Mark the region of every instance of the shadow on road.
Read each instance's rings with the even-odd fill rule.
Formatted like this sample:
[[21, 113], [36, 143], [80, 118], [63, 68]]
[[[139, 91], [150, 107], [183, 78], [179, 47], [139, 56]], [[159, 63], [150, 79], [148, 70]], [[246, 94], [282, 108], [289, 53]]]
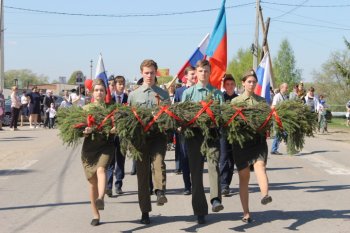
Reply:
[[133, 223], [140, 225], [136, 227], [128, 230], [121, 231], [122, 233], [126, 233], [138, 231], [142, 231], [144, 229], [150, 229], [154, 226], [159, 227], [159, 225], [164, 225], [164, 227], [174, 222], [193, 223], [190, 227], [179, 229], [185, 232], [196, 232], [200, 231], [200, 228], [204, 228], [209, 225], [217, 223], [221, 221], [232, 221], [232, 223], [236, 225], [237, 220], [241, 225], [229, 229], [234, 231], [243, 232], [247, 232], [248, 229], [257, 227], [266, 223], [269, 224], [274, 221], [295, 220], [292, 224], [286, 226], [283, 228], [290, 230], [296, 230], [303, 225], [315, 220], [324, 219], [339, 219], [350, 220], [350, 210], [338, 210], [318, 209], [320, 210], [302, 211], [289, 211], [273, 210], [261, 212], [252, 212], [251, 214], [253, 219], [252, 223], [248, 224], [241, 222], [242, 213], [217, 213], [208, 215], [206, 219], [207, 220], [206, 224], [200, 225], [196, 224], [196, 216], [151, 216], [151, 225], [145, 225], [139, 224], [139, 220], [123, 221], [115, 221], [103, 222], [100, 224], [110, 224]]
[[[322, 182], [322, 180], [317, 180], [315, 181], [310, 181], [296, 182], [276, 183], [270, 183], [269, 185], [269, 189], [272, 190], [305, 190], [305, 192], [317, 192], [334, 191], [350, 189], [350, 185], [315, 185], [303, 186], [299, 186], [299, 184], [314, 183]], [[250, 184], [250, 186], [255, 186], [249, 190], [252, 192], [260, 192], [260, 190], [258, 186], [258, 184]]]
[[304, 167], [282, 167], [278, 168], [274, 167], [275, 168], [269, 168], [265, 169], [268, 171], [283, 170], [297, 169], [301, 169]]
[[82, 202], [71, 202], [49, 203], [37, 205], [18, 206], [8, 207], [4, 207], [0, 208], [0, 211], [12, 210], [25, 209], [37, 208], [48, 207], [68, 206], [73, 205], [81, 205], [90, 204], [90, 201], [86, 201]]
[[326, 153], [331, 152], [340, 152], [337, 150], [321, 150], [317, 151], [306, 152], [302, 152], [297, 156], [302, 156], [314, 154]]
[[270, 223], [274, 221], [287, 220], [295, 220], [293, 223], [285, 227], [285, 229], [292, 230], [298, 230], [298, 226], [299, 227], [309, 222], [316, 220], [322, 219], [326, 220], [333, 219], [339, 219], [350, 220], [350, 210], [338, 210], [318, 209], [320, 210], [302, 211], [286, 211], [274, 210], [259, 212], [252, 213], [252, 215], [255, 220], [250, 224], [243, 224], [237, 227], [231, 228], [232, 230], [240, 232], [246, 232], [248, 229], [256, 227], [265, 223]]
[[37, 137], [29, 137], [21, 136], [23, 137], [18, 136], [20, 137], [10, 137], [2, 138], [1, 137], [0, 142], [15, 141], [30, 141], [35, 139]]
[[4, 176], [17, 175], [28, 174], [26, 173], [34, 172], [34, 170], [26, 169], [3, 169], [5, 170], [0, 170], [0, 176]]

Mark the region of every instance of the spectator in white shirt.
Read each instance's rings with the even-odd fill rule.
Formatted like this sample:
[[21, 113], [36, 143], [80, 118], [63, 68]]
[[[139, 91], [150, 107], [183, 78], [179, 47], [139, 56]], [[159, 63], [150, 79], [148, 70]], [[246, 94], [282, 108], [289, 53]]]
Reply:
[[[288, 99], [289, 98], [288, 93], [288, 85], [287, 83], [283, 83], [280, 85], [279, 92], [274, 96], [272, 104], [271, 109], [275, 109], [276, 105]], [[278, 150], [279, 145], [281, 141], [281, 139], [276, 133], [273, 141], [271, 150], [271, 154], [279, 155], [283, 155]]]

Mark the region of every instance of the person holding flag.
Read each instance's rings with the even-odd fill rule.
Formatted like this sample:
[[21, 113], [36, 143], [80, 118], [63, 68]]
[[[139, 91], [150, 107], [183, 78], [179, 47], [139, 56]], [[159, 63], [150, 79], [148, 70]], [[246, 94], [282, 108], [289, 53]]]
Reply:
[[[257, 134], [255, 138], [244, 143], [242, 148], [239, 144], [233, 144], [233, 154], [239, 177], [239, 191], [243, 212], [243, 216], [242, 221], [248, 223], [252, 222], [249, 209], [249, 188], [248, 188], [250, 177], [250, 168], [254, 168], [255, 173], [257, 178], [261, 193], [263, 197], [261, 200], [261, 204], [265, 205], [271, 202], [272, 200], [268, 193], [268, 179], [266, 171], [267, 153], [268, 149], [265, 135]], [[242, 85], [244, 88], [244, 92], [230, 102], [233, 104], [239, 104], [243, 103], [250, 107], [266, 101], [266, 99], [254, 93], [258, 80], [257, 76], [253, 69], [249, 69], [242, 78]]]

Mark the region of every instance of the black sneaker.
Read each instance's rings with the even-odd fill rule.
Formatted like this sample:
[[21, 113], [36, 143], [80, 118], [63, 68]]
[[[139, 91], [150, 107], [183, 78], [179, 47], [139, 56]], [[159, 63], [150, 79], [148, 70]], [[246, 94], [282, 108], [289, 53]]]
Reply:
[[183, 193], [185, 195], [191, 195], [192, 194], [191, 191], [192, 190], [186, 189], [185, 190]]
[[146, 213], [142, 213], [142, 216], [140, 222], [143, 224], [150, 224], [149, 212], [148, 214], [148, 212]]
[[130, 173], [130, 175], [136, 175], [136, 171], [132, 170]]
[[222, 190], [221, 192], [223, 196], [228, 196], [230, 193], [230, 189], [227, 187], [223, 189]]
[[212, 204], [212, 211], [214, 212], [218, 212], [224, 209], [224, 207], [219, 200], [214, 200]]
[[106, 189], [106, 194], [108, 197], [112, 197], [113, 193], [112, 195], [112, 189]]
[[163, 190], [159, 190], [156, 192], [157, 198], [157, 205], [160, 206], [164, 205], [168, 201], [165, 195]]
[[120, 194], [118, 195], [123, 194], [123, 192], [121, 188], [117, 188], [116, 190], [116, 194]]
[[283, 155], [283, 154], [277, 151], [273, 151], [269, 154], [278, 155]]

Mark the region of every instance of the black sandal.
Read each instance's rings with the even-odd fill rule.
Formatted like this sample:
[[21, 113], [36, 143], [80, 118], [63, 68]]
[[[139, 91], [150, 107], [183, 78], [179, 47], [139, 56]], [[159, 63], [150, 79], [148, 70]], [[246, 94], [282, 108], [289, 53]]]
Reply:
[[261, 200], [261, 204], [264, 205], [268, 204], [268, 203], [272, 202], [272, 197], [268, 195], [264, 196]]
[[92, 219], [91, 224], [93, 226], [98, 226], [100, 223], [99, 219]]
[[96, 208], [99, 210], [104, 210], [104, 203], [103, 199], [96, 199], [95, 204], [96, 204]]

